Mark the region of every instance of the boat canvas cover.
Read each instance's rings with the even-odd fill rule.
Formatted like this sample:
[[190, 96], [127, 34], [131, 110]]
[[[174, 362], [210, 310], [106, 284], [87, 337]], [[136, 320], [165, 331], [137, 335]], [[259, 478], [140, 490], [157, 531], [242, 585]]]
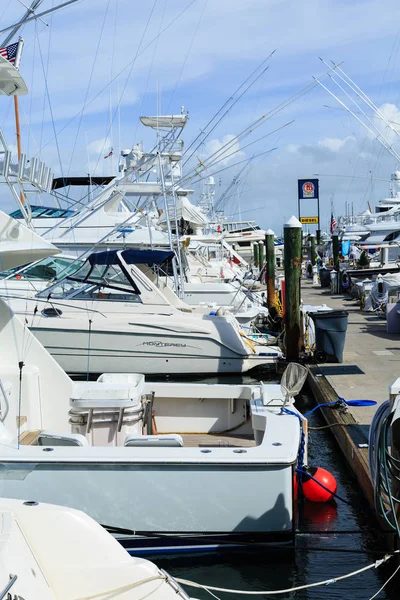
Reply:
[[169, 250], [144, 250], [129, 249], [121, 251], [115, 250], [93, 253], [88, 259], [91, 265], [109, 265], [118, 264], [118, 252], [127, 264], [146, 264], [150, 265], [157, 264], [161, 264], [170, 259], [174, 256], [174, 252]]
[[[201, 212], [199, 208], [195, 206], [190, 202], [188, 198], [178, 196], [176, 199], [176, 216], [178, 220], [182, 218], [186, 221], [193, 224], [200, 226], [204, 226], [208, 224], [208, 220], [206, 216]], [[167, 220], [164, 212], [160, 217], [160, 224]], [[172, 216], [170, 216], [170, 220], [172, 220]]]

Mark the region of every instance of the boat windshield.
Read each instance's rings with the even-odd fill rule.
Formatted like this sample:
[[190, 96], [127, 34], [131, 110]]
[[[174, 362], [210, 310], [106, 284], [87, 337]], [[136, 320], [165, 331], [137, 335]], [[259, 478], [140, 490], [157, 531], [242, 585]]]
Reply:
[[49, 281], [61, 278], [72, 274], [80, 268], [84, 261], [68, 257], [48, 257], [33, 264], [30, 264], [23, 267], [17, 267], [1, 273], [0, 278], [13, 279], [20, 279], [34, 281], [40, 280]]
[[[31, 205], [32, 218], [63, 218], [68, 217], [74, 215], [76, 211], [72, 210], [50, 207], [41, 206], [37, 206]], [[10, 216], [15, 219], [22, 219], [23, 215], [20, 209], [10, 213]]]
[[72, 275], [64, 278], [53, 286], [39, 293], [38, 297], [71, 299], [76, 300], [104, 300], [137, 302], [141, 303], [140, 292], [125, 275], [119, 264], [103, 265], [93, 265], [87, 260], [82, 267]]

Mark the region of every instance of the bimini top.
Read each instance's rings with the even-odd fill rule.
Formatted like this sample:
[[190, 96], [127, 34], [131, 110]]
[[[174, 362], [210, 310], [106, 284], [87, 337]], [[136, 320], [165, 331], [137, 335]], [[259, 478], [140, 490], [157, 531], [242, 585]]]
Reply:
[[8, 60], [1, 56], [0, 57], [0, 95], [3, 94], [8, 96], [21, 95], [27, 95], [28, 90], [24, 80], [19, 72]]
[[142, 250], [129, 249], [121, 251], [115, 250], [104, 251], [91, 254], [88, 259], [89, 262], [92, 266], [97, 265], [109, 265], [118, 264], [118, 256], [119, 252], [124, 261], [128, 264], [147, 264], [151, 265], [156, 264], [161, 264], [174, 256], [174, 252], [169, 250]]

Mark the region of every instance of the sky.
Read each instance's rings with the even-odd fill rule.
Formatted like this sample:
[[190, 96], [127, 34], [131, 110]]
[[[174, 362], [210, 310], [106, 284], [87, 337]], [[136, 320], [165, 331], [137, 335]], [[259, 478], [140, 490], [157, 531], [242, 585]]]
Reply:
[[[199, 135], [201, 144], [185, 169], [188, 175], [202, 161], [228, 143], [230, 150], [219, 155], [220, 162], [202, 173], [206, 176], [215, 174], [217, 200], [244, 166], [246, 172], [238, 179], [224, 207], [228, 217], [256, 220], [259, 225], [280, 234], [284, 222], [297, 211], [297, 178], [320, 178], [321, 229], [328, 229], [332, 202], [335, 216], [372, 207], [389, 194], [391, 173], [398, 168], [400, 120], [400, 4], [393, 0], [245, 0], [81, 0], [75, 4], [25, 25], [21, 32], [25, 42], [20, 69], [30, 91], [20, 100], [22, 150], [30, 157], [37, 156], [53, 169], [55, 176], [116, 173], [119, 151], [141, 141], [148, 150], [155, 144], [154, 132], [140, 126], [139, 115], [188, 111], [189, 119], [183, 135], [186, 147]], [[328, 76], [330, 61], [337, 63], [382, 112], [380, 118], [335, 76], [342, 89]], [[1, 97], [0, 102], [0, 125], [14, 154], [16, 146], [12, 99]], [[14, 23], [25, 10], [20, 0], [0, 1], [0, 30]], [[230, 109], [214, 130], [207, 136], [207, 125], [223, 106]], [[1, 186], [0, 199], [4, 210], [13, 210], [13, 201], [5, 186]], [[303, 205], [302, 216], [315, 215], [316, 205]], [[198, 199], [203, 187], [201, 182], [194, 185], [193, 202]], [[62, 2], [43, 0], [39, 12]], [[334, 98], [313, 79], [317, 78], [338, 97]], [[339, 103], [339, 99], [353, 110], [353, 116]], [[250, 87], [249, 76], [261, 75]], [[296, 94], [309, 84], [309, 93]], [[356, 118], [368, 123], [369, 132]], [[113, 149], [113, 157], [104, 158]]]

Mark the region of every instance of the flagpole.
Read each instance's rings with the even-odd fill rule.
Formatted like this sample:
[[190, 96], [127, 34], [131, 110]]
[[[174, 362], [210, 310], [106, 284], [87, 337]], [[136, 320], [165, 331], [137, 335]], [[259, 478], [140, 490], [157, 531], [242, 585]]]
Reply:
[[[21, 147], [20, 120], [19, 117], [19, 107], [18, 96], [14, 94], [14, 109], [15, 115], [16, 133], [17, 147], [18, 163], [20, 162], [21, 152], [22, 154]], [[15, 61], [14, 65], [17, 70], [19, 70], [20, 63], [24, 42], [22, 37], [19, 37], [18, 46], [16, 54]], [[23, 193], [21, 191], [20, 195], [21, 203], [25, 205], [25, 198]]]
[[15, 115], [16, 131], [17, 147], [18, 161], [20, 160], [21, 152], [21, 143], [20, 128], [19, 111], [18, 96], [14, 95], [14, 105]]

